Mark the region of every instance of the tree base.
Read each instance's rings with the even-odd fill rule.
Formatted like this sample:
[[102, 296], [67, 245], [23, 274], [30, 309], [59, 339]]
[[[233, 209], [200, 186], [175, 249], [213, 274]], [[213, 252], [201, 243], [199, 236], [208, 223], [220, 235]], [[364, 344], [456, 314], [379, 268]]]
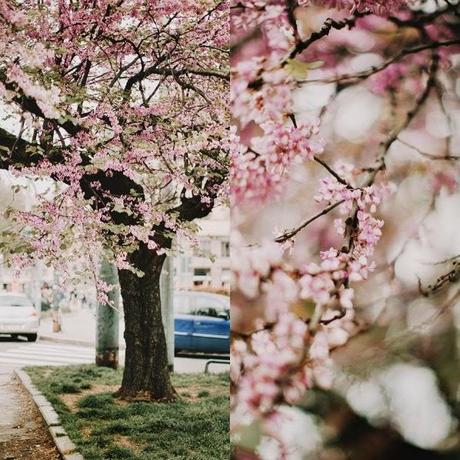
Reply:
[[101, 367], [106, 367], [114, 369], [117, 369], [119, 364], [118, 357], [118, 350], [105, 350], [101, 351], [96, 351], [96, 366]]

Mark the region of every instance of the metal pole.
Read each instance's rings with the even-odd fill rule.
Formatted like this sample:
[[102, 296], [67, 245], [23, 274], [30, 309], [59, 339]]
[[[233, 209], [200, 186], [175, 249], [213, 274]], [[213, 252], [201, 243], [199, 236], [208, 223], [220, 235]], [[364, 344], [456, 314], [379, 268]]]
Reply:
[[171, 257], [167, 257], [164, 263], [160, 283], [160, 290], [162, 310], [162, 319], [166, 338], [168, 358], [168, 366], [171, 372], [174, 370], [174, 322], [173, 299], [173, 262]]
[[53, 288], [52, 315], [52, 332], [61, 332], [62, 328], [61, 324], [60, 305], [63, 296], [58, 283], [57, 279], [56, 270], [53, 274], [54, 284]]
[[118, 274], [115, 266], [103, 259], [100, 269], [100, 276], [101, 280], [112, 286], [116, 286], [107, 295], [111, 305], [98, 302], [97, 306], [96, 327], [96, 365], [104, 367], [117, 368], [119, 363], [119, 319], [120, 297], [120, 291], [118, 281]]

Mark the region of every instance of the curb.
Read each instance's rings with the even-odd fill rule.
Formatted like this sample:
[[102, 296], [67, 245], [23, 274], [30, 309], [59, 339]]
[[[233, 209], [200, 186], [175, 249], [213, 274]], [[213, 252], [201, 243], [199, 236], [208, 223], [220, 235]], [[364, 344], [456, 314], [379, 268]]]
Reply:
[[63, 460], [84, 460], [84, 458], [81, 454], [77, 452], [75, 444], [71, 440], [64, 429], [60, 424], [59, 417], [50, 403], [40, 391], [36, 388], [28, 374], [21, 370], [15, 370], [16, 375], [33, 400], [46, 424], [50, 434]]

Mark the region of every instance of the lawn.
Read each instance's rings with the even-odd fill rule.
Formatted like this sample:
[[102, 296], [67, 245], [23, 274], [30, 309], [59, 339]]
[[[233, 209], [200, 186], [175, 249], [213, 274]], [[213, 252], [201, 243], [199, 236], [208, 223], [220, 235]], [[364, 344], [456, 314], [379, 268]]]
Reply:
[[121, 371], [86, 365], [54, 368], [46, 367], [32, 367], [26, 369], [36, 386], [51, 402], [60, 416], [63, 426], [86, 460], [134, 459], [145, 460], [176, 459], [215, 460], [230, 458], [229, 435], [229, 374], [173, 374], [173, 382], [180, 396], [179, 400], [173, 403], [127, 402], [117, 400], [113, 395], [121, 381]]

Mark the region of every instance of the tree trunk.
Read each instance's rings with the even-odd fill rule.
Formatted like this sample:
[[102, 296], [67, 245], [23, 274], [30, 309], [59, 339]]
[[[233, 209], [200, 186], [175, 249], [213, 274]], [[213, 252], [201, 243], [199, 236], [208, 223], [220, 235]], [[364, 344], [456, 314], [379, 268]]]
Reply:
[[130, 262], [145, 274], [141, 277], [127, 270], [119, 270], [119, 278], [125, 318], [125, 324], [126, 358], [122, 384], [118, 394], [121, 398], [130, 399], [147, 399], [159, 401], [167, 401], [175, 399], [176, 393], [171, 383], [168, 364], [167, 348], [161, 313], [160, 284], [161, 270], [166, 256], [155, 254], [145, 246], [142, 242], [140, 248], [130, 255]]

